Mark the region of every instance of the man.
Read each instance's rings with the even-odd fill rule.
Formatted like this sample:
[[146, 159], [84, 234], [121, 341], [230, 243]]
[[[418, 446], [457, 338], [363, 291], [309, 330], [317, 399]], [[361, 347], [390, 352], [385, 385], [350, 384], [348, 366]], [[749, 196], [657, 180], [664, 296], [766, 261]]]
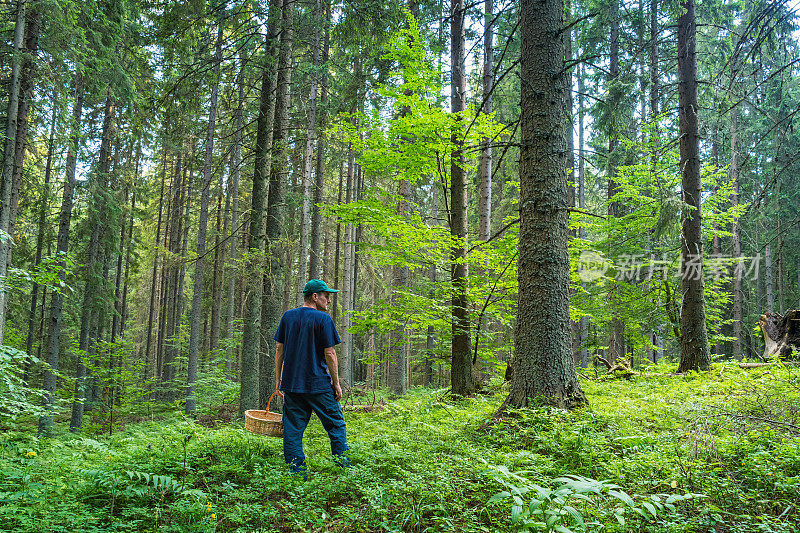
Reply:
[[277, 343], [275, 360], [276, 370], [276, 389], [284, 399], [283, 420], [284, 435], [283, 439], [284, 457], [292, 472], [301, 474], [305, 478], [306, 465], [302, 442], [303, 434], [313, 411], [319, 417], [330, 438], [332, 455], [341, 466], [349, 466], [350, 462], [345, 453], [348, 449], [345, 423], [339, 401], [343, 397], [338, 375], [338, 362], [334, 346], [341, 342], [332, 318], [326, 313], [331, 294], [339, 291], [330, 289], [324, 281], [312, 278], [304, 287], [304, 305], [284, 313], [274, 338]]

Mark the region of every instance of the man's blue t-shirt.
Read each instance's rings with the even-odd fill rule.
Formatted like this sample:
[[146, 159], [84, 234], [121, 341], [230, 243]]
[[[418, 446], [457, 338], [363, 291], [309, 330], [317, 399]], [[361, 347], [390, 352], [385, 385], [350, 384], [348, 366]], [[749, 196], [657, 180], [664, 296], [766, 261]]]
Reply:
[[341, 342], [332, 319], [327, 313], [308, 307], [301, 307], [284, 312], [274, 339], [284, 345], [284, 358], [280, 390], [285, 392], [304, 393], [315, 393], [330, 390], [331, 384], [324, 355], [324, 350]]

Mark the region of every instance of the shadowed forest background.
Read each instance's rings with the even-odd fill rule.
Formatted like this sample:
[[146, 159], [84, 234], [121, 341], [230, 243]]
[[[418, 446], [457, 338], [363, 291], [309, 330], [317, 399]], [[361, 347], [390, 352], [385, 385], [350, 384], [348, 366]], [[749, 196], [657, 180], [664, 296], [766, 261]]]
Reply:
[[[4, 129], [0, 198], [0, 427], [4, 427], [0, 511], [8, 530], [96, 530], [583, 531], [792, 531], [800, 481], [800, 383], [795, 366], [800, 302], [800, 197], [797, 192], [800, 53], [796, 6], [786, 2], [562, 0], [531, 2], [265, 0], [261, 1], [16, 0], [0, 2], [0, 122]], [[345, 474], [322, 462], [306, 489], [282, 473], [280, 441], [246, 435], [239, 425], [244, 410], [265, 408], [274, 384], [274, 334], [282, 312], [302, 304], [302, 286], [313, 277], [339, 290], [329, 309], [343, 341], [337, 348], [357, 467]], [[52, 513], [63, 521], [45, 519], [46, 501], [71, 493]], [[325, 456], [318, 426], [307, 446]], [[39, 464], [46, 450], [59, 460]]]

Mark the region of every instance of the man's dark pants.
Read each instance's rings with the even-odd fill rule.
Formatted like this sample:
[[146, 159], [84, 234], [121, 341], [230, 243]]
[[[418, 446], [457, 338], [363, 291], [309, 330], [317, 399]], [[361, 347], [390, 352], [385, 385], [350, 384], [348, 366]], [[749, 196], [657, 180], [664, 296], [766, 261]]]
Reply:
[[299, 393], [285, 392], [283, 415], [283, 438], [284, 458], [293, 473], [303, 472], [306, 467], [302, 441], [303, 434], [309, 421], [312, 411], [319, 417], [330, 438], [332, 454], [339, 464], [346, 466], [350, 463], [345, 453], [348, 449], [346, 434], [346, 428], [340, 404], [334, 397], [333, 389], [325, 392], [315, 393]]

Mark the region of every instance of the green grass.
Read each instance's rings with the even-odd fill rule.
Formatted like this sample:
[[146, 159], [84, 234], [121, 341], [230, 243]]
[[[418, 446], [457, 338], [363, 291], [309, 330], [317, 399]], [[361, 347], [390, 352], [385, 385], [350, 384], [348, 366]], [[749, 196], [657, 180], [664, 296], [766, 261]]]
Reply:
[[[283, 462], [281, 440], [248, 434], [239, 424], [209, 430], [170, 412], [128, 426], [111, 436], [74, 436], [62, 433], [45, 440], [23, 426], [0, 435], [0, 531], [459, 531], [469, 532], [543, 530], [566, 531], [797, 531], [800, 494], [799, 379], [791, 370], [776, 368], [744, 371], [728, 363], [705, 375], [671, 376], [666, 367], [656, 367], [632, 381], [582, 381], [591, 406], [571, 413], [547, 407], [518, 411], [501, 422], [484, 427], [508, 392], [495, 382], [486, 395], [454, 401], [443, 391], [413, 390], [408, 396], [390, 401], [382, 413], [346, 413], [354, 467], [343, 471], [332, 463], [328, 441], [319, 421], [313, 418], [304, 441], [311, 475], [306, 483], [289, 476]], [[556, 479], [567, 475], [606, 481], [603, 485]]]

